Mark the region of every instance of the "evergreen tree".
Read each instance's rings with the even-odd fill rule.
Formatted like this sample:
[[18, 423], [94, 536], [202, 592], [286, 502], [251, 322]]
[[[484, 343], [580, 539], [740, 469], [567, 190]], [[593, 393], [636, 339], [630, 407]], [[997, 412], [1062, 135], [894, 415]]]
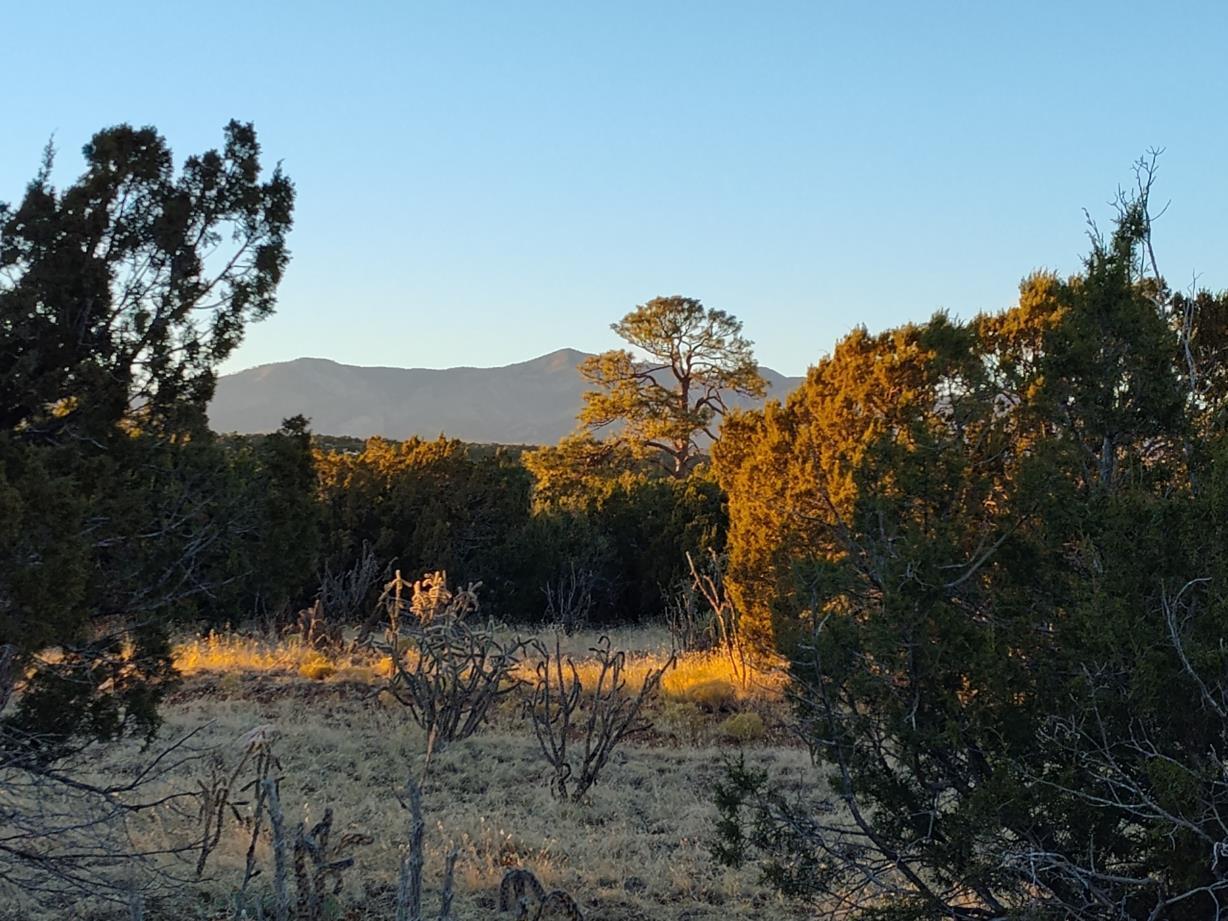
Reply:
[[[730, 421], [716, 451], [715, 468], [730, 497], [730, 587], [763, 644], [775, 644], [790, 657], [800, 707], [837, 802], [829, 813], [802, 811], [742, 775], [743, 793], [758, 811], [751, 833], [772, 877], [789, 892], [842, 900], [849, 918], [1209, 918], [1228, 889], [1221, 853], [1228, 813], [1223, 754], [1228, 748], [1228, 660], [1222, 642], [1228, 619], [1223, 421], [1209, 389], [1191, 388], [1184, 319], [1158, 277], [1139, 271], [1149, 223], [1138, 201], [1127, 203], [1111, 239], [1095, 238], [1083, 272], [1065, 281], [1043, 273], [1025, 280], [1017, 307], [960, 324], [944, 316], [872, 336], [860, 329], [845, 339], [786, 402]], [[1195, 297], [1205, 341], [1222, 341], [1223, 295]]]
[[580, 421], [592, 431], [613, 428], [615, 437], [642, 455], [665, 457], [665, 467], [674, 478], [685, 478], [702, 458], [701, 439], [715, 440], [719, 419], [727, 411], [726, 398], [730, 393], [761, 398], [767, 389], [752, 355], [752, 343], [742, 335], [742, 323], [726, 312], [704, 307], [699, 300], [678, 296], [655, 298], [629, 313], [611, 328], [640, 353], [620, 349], [587, 358], [580, 366], [580, 373], [596, 388], [586, 393]]
[[[259, 148], [253, 126], [230, 122], [221, 149], [190, 157], [176, 171], [166, 141], [153, 129], [122, 125], [99, 132], [84, 149], [86, 172], [62, 190], [53, 186], [51, 150], [17, 206], [0, 206], [0, 498], [9, 512], [0, 531], [0, 644], [17, 663], [8, 676], [23, 676], [19, 707], [8, 718], [5, 742], [56, 751], [78, 732], [109, 736], [132, 724], [153, 728], [156, 701], [172, 677], [164, 626], [166, 618], [217, 588], [218, 563], [232, 529], [225, 513], [233, 496], [204, 416], [218, 365], [239, 344], [246, 323], [269, 314], [288, 258], [285, 240], [291, 221], [294, 188], [279, 170], [262, 180]], [[51, 644], [60, 649], [57, 658], [35, 655]]]

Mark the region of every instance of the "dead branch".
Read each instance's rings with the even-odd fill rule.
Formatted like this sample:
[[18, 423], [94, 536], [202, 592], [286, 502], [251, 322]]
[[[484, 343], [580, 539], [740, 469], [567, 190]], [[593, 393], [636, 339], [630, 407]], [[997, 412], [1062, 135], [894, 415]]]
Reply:
[[561, 628], [567, 636], [571, 636], [586, 624], [593, 605], [593, 594], [596, 578], [592, 570], [585, 568], [577, 568], [574, 561], [570, 561], [566, 571], [544, 587], [547, 602], [546, 611], [547, 621]]
[[[539, 746], [553, 773], [552, 789], [559, 798], [579, 799], [596, 783], [612, 752], [625, 737], [650, 728], [651, 724], [641, 718], [644, 705], [655, 693], [663, 676], [676, 662], [673, 656], [660, 667], [649, 670], [637, 694], [626, 691], [626, 652], [611, 650], [609, 638], [603, 636], [592, 649], [599, 671], [589, 689], [585, 690], [574, 661], [561, 653], [561, 641], [557, 635], [553, 652], [539, 643], [535, 649], [540, 658], [536, 665], [536, 681], [527, 708]], [[582, 749], [577, 759], [572, 756], [572, 741], [582, 741]]]

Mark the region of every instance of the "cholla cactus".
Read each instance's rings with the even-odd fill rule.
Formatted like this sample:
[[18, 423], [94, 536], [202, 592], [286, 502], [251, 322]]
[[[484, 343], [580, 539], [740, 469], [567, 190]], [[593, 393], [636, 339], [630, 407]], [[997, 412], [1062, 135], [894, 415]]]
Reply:
[[410, 607], [420, 623], [426, 624], [445, 617], [463, 617], [478, 610], [479, 606], [477, 591], [481, 586], [480, 582], [471, 584], [454, 592], [448, 588], [446, 571], [440, 570], [425, 574], [423, 578], [413, 583]]
[[[407, 783], [405, 804], [410, 813], [409, 835], [406, 849], [402, 856], [395, 915], [396, 921], [422, 921], [422, 871], [424, 860], [423, 840], [425, 824], [423, 819], [421, 788], [411, 776]], [[457, 850], [451, 850], [446, 860], [440, 900], [441, 906], [437, 921], [450, 921], [453, 896], [454, 870], [458, 854]]]
[[440, 620], [453, 619], [460, 620], [480, 609], [477, 591], [481, 588], [482, 582], [475, 582], [454, 591], [448, 587], [447, 571], [442, 570], [426, 573], [422, 578], [411, 583], [403, 577], [398, 569], [394, 578], [385, 585], [380, 601], [386, 612], [390, 624], [395, 630], [407, 613], [420, 625], [426, 625]]
[[[626, 652], [611, 649], [610, 638], [603, 636], [591, 650], [599, 668], [596, 677], [585, 687], [574, 661], [562, 653], [560, 640], [556, 637], [553, 651], [539, 642], [532, 646], [540, 658], [536, 665], [536, 678], [526, 710], [543, 754], [553, 770], [552, 789], [560, 798], [578, 800], [595, 784], [615, 747], [626, 737], [651, 727], [641, 715], [646, 703], [656, 692], [664, 675], [677, 662], [673, 656], [659, 667], [648, 669], [637, 692], [633, 693], [627, 689]], [[575, 754], [581, 742], [582, 752]]]
[[349, 832], [336, 840], [332, 839], [333, 813], [332, 808], [325, 808], [322, 820], [309, 829], [304, 822], [297, 829], [293, 845], [293, 866], [297, 898], [296, 921], [323, 921], [328, 912], [327, 896], [335, 897], [340, 894], [343, 883], [342, 872], [354, 865], [354, 859], [350, 854], [353, 848], [373, 843], [373, 836], [360, 832]]
[[[453, 594], [447, 587], [445, 572], [433, 572], [413, 584], [412, 601], [403, 607], [400, 573], [384, 592], [389, 619], [384, 638], [369, 640], [370, 647], [387, 656], [392, 672], [385, 689], [396, 700], [407, 707], [413, 720], [426, 731], [429, 753], [440, 751], [448, 743], [469, 737], [482, 726], [496, 702], [520, 686], [516, 674], [526, 642], [517, 638], [502, 640], [493, 625], [467, 621], [465, 615], [478, 609], [477, 590], [481, 583], [473, 583]], [[412, 616], [398, 616], [407, 610]]]

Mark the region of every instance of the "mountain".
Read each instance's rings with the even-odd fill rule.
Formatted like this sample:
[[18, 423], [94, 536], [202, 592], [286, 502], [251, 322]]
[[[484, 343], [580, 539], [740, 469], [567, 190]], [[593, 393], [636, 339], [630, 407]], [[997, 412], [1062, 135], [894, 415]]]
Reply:
[[[551, 444], [574, 429], [586, 385], [575, 368], [588, 354], [572, 349], [561, 349], [528, 361], [495, 368], [410, 369], [345, 365], [327, 359], [307, 358], [259, 366], [221, 377], [209, 409], [210, 424], [218, 432], [258, 433], [276, 430], [283, 419], [298, 414], [310, 417], [313, 430], [324, 434], [403, 439], [415, 435], [432, 438], [442, 433], [471, 442], [514, 444]], [[769, 395], [781, 398], [801, 382], [765, 368], [760, 370], [770, 383]]]

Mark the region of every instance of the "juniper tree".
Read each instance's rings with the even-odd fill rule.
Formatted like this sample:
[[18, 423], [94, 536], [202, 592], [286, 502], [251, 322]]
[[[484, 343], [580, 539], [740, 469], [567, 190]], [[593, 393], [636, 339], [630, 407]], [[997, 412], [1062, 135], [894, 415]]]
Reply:
[[[1150, 238], [1144, 200], [1126, 200], [1114, 234], [1094, 237], [1082, 272], [1066, 279], [1042, 272], [1024, 281], [1016, 307], [962, 322], [943, 316], [873, 335], [858, 329], [812, 369], [805, 384], [783, 404], [731, 420], [716, 451], [716, 470], [730, 497], [730, 586], [760, 642], [780, 647], [791, 659], [802, 726], [832, 784], [827, 808], [803, 808], [741, 777], [755, 819], [750, 831], [772, 877], [790, 892], [818, 897], [839, 917], [874, 919], [1106, 918], [1207, 918], [1228, 898], [1228, 795], [1224, 759], [1228, 746], [1228, 563], [1226, 438], [1214, 381], [1190, 387], [1199, 356], [1223, 340], [1224, 294], [1190, 295], [1198, 309], [1192, 325], [1143, 258]], [[1192, 326], [1203, 334], [1194, 344], [1182, 332]]]
[[[78, 732], [111, 736], [133, 722], [151, 727], [159, 694], [171, 677], [163, 620], [227, 578], [222, 570], [235, 495], [218, 476], [220, 457], [207, 429], [205, 410], [214, 388], [216, 367], [240, 344], [246, 324], [271, 313], [284, 268], [295, 192], [279, 168], [262, 177], [260, 150], [252, 125], [230, 122], [221, 149], [189, 157], [177, 171], [165, 139], [153, 129], [121, 125], [98, 132], [84, 148], [85, 171], [62, 189], [54, 185], [51, 147], [19, 203], [0, 206], [0, 503], [6, 506], [0, 533], [0, 642], [20, 664], [9, 677], [30, 674], [8, 728], [53, 750]], [[60, 648], [57, 658], [37, 657], [48, 645]]]

